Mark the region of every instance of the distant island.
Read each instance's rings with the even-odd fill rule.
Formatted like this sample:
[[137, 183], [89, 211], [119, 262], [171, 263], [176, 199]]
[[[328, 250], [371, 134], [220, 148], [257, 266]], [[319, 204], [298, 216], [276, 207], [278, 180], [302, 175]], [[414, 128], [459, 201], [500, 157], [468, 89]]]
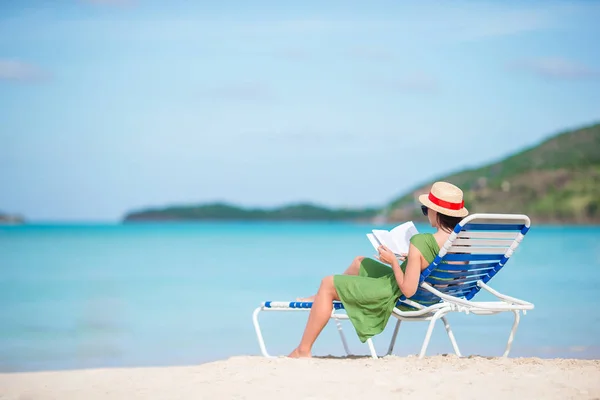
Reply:
[[26, 221], [25, 220], [22, 216], [0, 212], [0, 225], [7, 224], [22, 224]]
[[375, 208], [371, 209], [335, 209], [304, 203], [269, 209], [259, 208], [245, 208], [224, 203], [212, 203], [195, 206], [177, 206], [158, 209], [151, 209], [134, 212], [127, 214], [124, 220], [128, 222], [137, 221], [149, 221], [206, 220], [237, 220], [241, 221], [262, 220], [295, 220], [332, 221], [357, 220], [371, 220], [380, 210]]
[[418, 194], [426, 192], [434, 181], [443, 180], [456, 184], [465, 191], [465, 204], [471, 212], [524, 213], [530, 216], [534, 222], [545, 223], [600, 224], [600, 123], [587, 127], [558, 134], [537, 145], [517, 153], [504, 159], [479, 168], [466, 170], [425, 182], [381, 208], [349, 209], [337, 209], [308, 204], [298, 204], [269, 209], [257, 208], [246, 208], [224, 203], [217, 203], [138, 210], [125, 214], [124, 222], [147, 221], [223, 220], [253, 220], [376, 221], [397, 222], [419, 217]]

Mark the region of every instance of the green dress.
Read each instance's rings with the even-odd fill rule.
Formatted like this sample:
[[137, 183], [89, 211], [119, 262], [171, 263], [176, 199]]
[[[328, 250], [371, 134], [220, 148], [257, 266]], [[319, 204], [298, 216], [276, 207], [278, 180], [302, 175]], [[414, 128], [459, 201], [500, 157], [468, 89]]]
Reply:
[[[395, 305], [401, 294], [391, 267], [371, 258], [365, 258], [360, 265], [359, 275], [334, 275], [334, 286], [355, 329], [360, 340], [364, 343], [367, 339], [380, 333], [384, 330]], [[439, 247], [432, 234], [417, 234], [412, 237], [410, 241], [421, 253], [430, 264], [439, 252]], [[406, 267], [406, 259], [400, 266], [404, 273]]]

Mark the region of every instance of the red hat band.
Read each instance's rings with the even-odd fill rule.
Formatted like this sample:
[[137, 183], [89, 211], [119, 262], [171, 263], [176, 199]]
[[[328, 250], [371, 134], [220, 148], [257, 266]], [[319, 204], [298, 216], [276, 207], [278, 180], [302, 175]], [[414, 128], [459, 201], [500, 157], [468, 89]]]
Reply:
[[459, 203], [456, 203], [450, 202], [440, 199], [434, 195], [430, 192], [428, 196], [429, 200], [434, 204], [447, 209], [454, 210], [459, 210], [463, 208], [464, 206], [464, 200]]

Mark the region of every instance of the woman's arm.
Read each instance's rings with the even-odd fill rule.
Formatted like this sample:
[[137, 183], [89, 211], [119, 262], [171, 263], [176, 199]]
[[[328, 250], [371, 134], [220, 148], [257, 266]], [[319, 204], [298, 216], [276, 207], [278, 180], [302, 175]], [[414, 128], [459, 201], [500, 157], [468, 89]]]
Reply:
[[400, 267], [398, 261], [392, 252], [387, 247], [383, 246], [380, 247], [380, 256], [383, 261], [391, 265], [397, 283], [403, 295], [410, 299], [417, 291], [421, 269], [421, 252], [412, 244], [410, 244], [407, 260], [406, 273], [403, 272]]

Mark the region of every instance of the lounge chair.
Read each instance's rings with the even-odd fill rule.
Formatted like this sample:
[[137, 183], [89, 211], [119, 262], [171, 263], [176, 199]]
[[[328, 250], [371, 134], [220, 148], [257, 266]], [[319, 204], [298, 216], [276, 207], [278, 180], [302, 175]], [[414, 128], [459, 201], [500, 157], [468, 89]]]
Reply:
[[[398, 319], [386, 355], [392, 354], [399, 329], [402, 321], [430, 321], [419, 355], [419, 359], [425, 356], [435, 322], [441, 318], [454, 351], [458, 356], [462, 356], [446, 316], [451, 313], [458, 312], [474, 315], [492, 315], [511, 311], [514, 315], [514, 320], [503, 356], [508, 357], [520, 319], [520, 313], [535, 308], [532, 303], [502, 294], [486, 285], [506, 264], [530, 228], [530, 220], [526, 215], [510, 214], [473, 214], [463, 219], [456, 227], [434, 260], [421, 274], [419, 287], [416, 293], [409, 299], [400, 297], [391, 315]], [[288, 302], [266, 301], [253, 312], [253, 321], [261, 353], [266, 357], [270, 357], [267, 351], [258, 320], [259, 313], [263, 311], [309, 311], [313, 302]], [[340, 321], [348, 319], [341, 302], [335, 301], [331, 317], [336, 323], [346, 354], [351, 355]], [[472, 301], [481, 288], [494, 295], [499, 301]], [[372, 357], [378, 358], [371, 338], [366, 341]]]

